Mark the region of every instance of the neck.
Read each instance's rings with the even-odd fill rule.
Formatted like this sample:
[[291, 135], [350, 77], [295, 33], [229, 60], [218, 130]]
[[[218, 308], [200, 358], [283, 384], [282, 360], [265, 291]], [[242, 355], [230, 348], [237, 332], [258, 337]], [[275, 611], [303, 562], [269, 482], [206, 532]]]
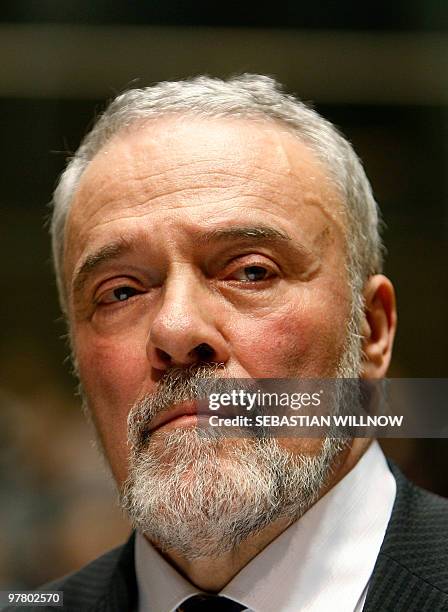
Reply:
[[[219, 592], [247, 564], [286, 529], [291, 525], [291, 520], [285, 518], [277, 521], [245, 541], [236, 549], [217, 557], [204, 557], [192, 560], [186, 559], [173, 550], [163, 553], [166, 560], [170, 563], [193, 584], [201, 590], [213, 593]], [[339, 454], [336, 460], [329, 480], [316, 501], [320, 499], [340, 481], [356, 464], [372, 441], [368, 439], [357, 438]]]

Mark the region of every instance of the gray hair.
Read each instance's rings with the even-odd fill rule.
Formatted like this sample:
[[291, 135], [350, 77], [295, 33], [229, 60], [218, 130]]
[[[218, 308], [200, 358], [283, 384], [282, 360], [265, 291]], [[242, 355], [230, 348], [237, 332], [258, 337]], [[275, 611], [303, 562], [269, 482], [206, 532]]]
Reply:
[[206, 118], [223, 118], [262, 119], [279, 123], [287, 127], [312, 149], [325, 166], [342, 196], [347, 218], [347, 259], [346, 264], [355, 303], [353, 307], [359, 313], [362, 303], [361, 292], [365, 281], [370, 275], [382, 271], [383, 249], [379, 232], [379, 211], [361, 162], [350, 144], [332, 124], [295, 97], [285, 94], [275, 80], [266, 76], [245, 74], [225, 80], [203, 76], [181, 81], [159, 83], [153, 86], [126, 91], [112, 101], [84, 139], [62, 174], [54, 194], [51, 227], [53, 258], [62, 310], [66, 311], [66, 293], [63, 274], [64, 236], [69, 210], [82, 175], [91, 160], [114, 135], [140, 121], [172, 114], [191, 114]]

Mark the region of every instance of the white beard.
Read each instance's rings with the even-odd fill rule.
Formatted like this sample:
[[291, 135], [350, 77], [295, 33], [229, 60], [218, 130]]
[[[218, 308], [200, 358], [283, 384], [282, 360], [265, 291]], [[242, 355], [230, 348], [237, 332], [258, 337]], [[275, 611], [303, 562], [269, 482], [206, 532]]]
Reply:
[[[129, 436], [132, 447], [129, 475], [120, 494], [121, 506], [128, 514], [135, 528], [143, 533], [162, 550], [174, 550], [186, 559], [218, 556], [235, 549], [245, 540], [279, 519], [285, 518], [291, 523], [303, 515], [320, 496], [330, 476], [336, 457], [350, 441], [325, 436], [318, 454], [294, 453], [279, 445], [275, 438], [234, 439], [224, 438], [215, 439], [202, 435], [196, 429], [177, 429], [167, 432], [155, 431], [147, 440], [142, 433], [146, 422], [168, 406], [191, 398], [191, 393], [199, 377], [210, 377], [210, 366], [205, 368], [176, 385], [176, 373], [167, 383], [164, 390], [154, 396], [149, 396], [134, 406], [129, 415]], [[361, 355], [359, 337], [354, 333], [349, 333], [346, 347], [336, 373], [336, 378], [357, 378], [360, 371]]]
[[342, 446], [337, 440], [326, 438], [318, 456], [295, 455], [280, 447], [275, 439], [248, 440], [244, 439], [226, 439], [216, 440], [204, 438], [194, 429], [180, 429], [164, 434], [155, 433], [147, 451], [136, 457], [121, 497], [123, 507], [128, 513], [135, 527], [144, 533], [163, 550], [173, 549], [185, 558], [214, 557], [236, 548], [246, 539], [280, 518], [297, 519], [315, 502], [326, 481], [329, 468]]

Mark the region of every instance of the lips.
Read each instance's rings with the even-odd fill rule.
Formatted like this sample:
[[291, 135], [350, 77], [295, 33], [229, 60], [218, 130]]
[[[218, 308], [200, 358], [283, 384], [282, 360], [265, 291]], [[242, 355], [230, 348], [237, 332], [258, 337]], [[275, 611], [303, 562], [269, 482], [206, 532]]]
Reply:
[[189, 417], [187, 416], [196, 417], [202, 414], [210, 414], [206, 411], [200, 410], [196, 401], [185, 401], [159, 414], [152, 420], [148, 431], [151, 433], [163, 426], [182, 417]]

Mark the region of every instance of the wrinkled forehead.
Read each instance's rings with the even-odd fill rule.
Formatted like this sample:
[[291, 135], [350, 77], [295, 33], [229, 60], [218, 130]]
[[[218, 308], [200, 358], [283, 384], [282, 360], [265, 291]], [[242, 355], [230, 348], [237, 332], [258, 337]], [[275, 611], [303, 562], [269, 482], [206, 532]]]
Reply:
[[150, 201], [159, 207], [173, 204], [173, 193], [178, 193], [177, 201], [181, 206], [185, 201], [189, 205], [196, 201], [190, 194], [195, 190], [200, 195], [203, 215], [220, 201], [218, 193], [222, 192], [222, 206], [226, 207], [226, 197], [230, 201], [235, 192], [241, 195], [253, 193], [270, 204], [273, 209], [291, 206], [291, 202], [310, 193], [317, 199], [322, 210], [344, 233], [345, 215], [340, 196], [327, 170], [311, 149], [285, 126], [264, 120], [230, 119], [205, 119], [184, 115], [140, 122], [116, 134], [96, 155], [85, 170], [74, 198], [67, 225], [65, 252], [66, 257], [74, 241], [78, 242], [81, 235], [87, 235], [89, 229], [122, 214], [123, 208], [145, 206]]
[[[305, 156], [310, 158], [314, 157], [310, 147], [306, 146], [290, 128], [284, 124], [262, 117], [249, 119], [231, 117], [215, 118], [199, 117], [189, 114], [173, 114], [164, 117], [135, 121], [125, 128], [118, 131], [101, 149], [92, 161], [99, 163], [102, 157], [110, 157], [111, 153], [122, 154], [125, 159], [132, 158], [139, 154], [146, 154], [148, 160], [164, 169], [183, 162], [217, 161], [238, 163], [251, 161], [255, 164], [270, 164], [273, 171], [292, 170], [291, 163]], [[295, 160], [290, 158], [295, 147], [299, 149]]]
[[287, 181], [295, 180], [298, 186], [305, 181], [309, 183], [319, 183], [320, 190], [326, 194], [329, 204], [335, 204], [341, 200], [338, 190], [328, 171], [311, 148], [285, 125], [264, 119], [247, 119], [225, 118], [218, 119], [200, 118], [189, 115], [176, 115], [162, 118], [136, 122], [111, 138], [92, 160], [83, 174], [75, 198], [74, 204], [82, 203], [85, 208], [92, 190], [97, 191], [98, 183], [105, 182], [112, 188], [131, 167], [138, 180], [140, 171], [143, 177], [158, 179], [166, 171], [182, 178], [188, 171], [207, 174], [224, 172], [242, 175], [256, 171], [265, 173], [271, 181], [286, 185]]

